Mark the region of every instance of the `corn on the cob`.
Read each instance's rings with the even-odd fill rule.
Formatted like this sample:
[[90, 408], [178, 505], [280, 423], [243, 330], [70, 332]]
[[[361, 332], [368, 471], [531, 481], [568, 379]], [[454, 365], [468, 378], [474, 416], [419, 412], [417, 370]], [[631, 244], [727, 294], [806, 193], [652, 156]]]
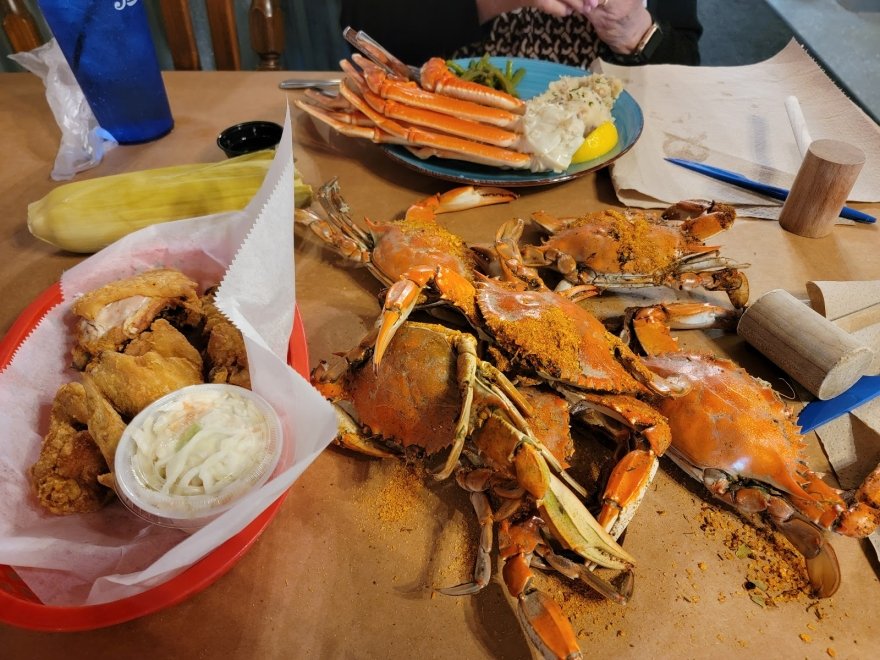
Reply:
[[[272, 161], [273, 151], [265, 150], [210, 164], [189, 164], [121, 174], [64, 184], [28, 206], [28, 228], [34, 236], [64, 250], [82, 253], [95, 252], [125, 235], [148, 225], [244, 208], [261, 185]], [[309, 203], [310, 187], [304, 184], [297, 173], [295, 179], [296, 206]]]

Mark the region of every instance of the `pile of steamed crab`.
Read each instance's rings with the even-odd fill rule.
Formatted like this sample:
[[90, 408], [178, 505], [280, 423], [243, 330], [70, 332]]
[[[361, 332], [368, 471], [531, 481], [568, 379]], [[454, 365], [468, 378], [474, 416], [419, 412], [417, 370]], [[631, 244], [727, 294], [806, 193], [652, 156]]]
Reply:
[[[803, 441], [788, 409], [769, 386], [729, 360], [706, 354], [680, 351], [669, 329], [729, 327], [749, 301], [745, 266], [725, 257], [705, 240], [734, 223], [734, 209], [723, 204], [690, 199], [659, 213], [609, 210], [561, 220], [536, 211], [531, 219], [546, 237], [537, 242], [523, 241], [523, 220], [502, 223], [490, 245], [470, 245], [444, 228], [437, 214], [510, 201], [516, 196], [502, 189], [463, 187], [416, 202], [398, 220], [354, 222], [335, 179], [318, 190], [319, 210], [298, 210], [297, 220], [346, 261], [366, 268], [381, 284], [381, 308], [374, 328], [355, 346], [313, 370], [312, 383], [334, 404], [339, 420], [338, 445], [380, 459], [423, 460], [437, 480], [452, 479], [467, 492], [481, 530], [470, 581], [437, 589], [453, 597], [477, 593], [491, 581], [494, 561], [529, 642], [541, 657], [581, 658], [576, 634], [557, 602], [538, 589], [533, 571], [551, 571], [584, 583], [615, 603], [625, 604], [632, 593], [637, 559], [620, 545], [620, 536], [632, 519], [665, 455], [719, 499], [744, 513], [763, 512], [803, 555], [815, 595], [829, 597], [839, 586], [840, 572], [825, 530], [856, 537], [868, 535], [880, 524], [880, 467], [857, 492], [844, 494], [828, 485], [802, 461]], [[589, 308], [593, 297], [650, 285], [725, 293], [730, 305], [686, 301], [627, 309], [620, 334], [612, 334]], [[616, 446], [615, 461], [597, 496], [588, 493], [568, 469], [578, 448], [570, 433], [575, 425], [596, 430]], [[436, 313], [442, 320], [415, 320], [414, 313]]]

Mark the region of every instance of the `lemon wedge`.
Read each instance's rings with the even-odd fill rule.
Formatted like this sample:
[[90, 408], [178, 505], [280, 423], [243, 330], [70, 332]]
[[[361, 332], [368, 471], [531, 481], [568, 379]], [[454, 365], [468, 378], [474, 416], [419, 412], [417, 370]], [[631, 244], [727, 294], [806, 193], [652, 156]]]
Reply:
[[571, 161], [574, 164], [585, 162], [599, 157], [609, 152], [618, 142], [618, 133], [614, 123], [610, 121], [605, 121], [588, 134], [584, 141], [574, 154]]

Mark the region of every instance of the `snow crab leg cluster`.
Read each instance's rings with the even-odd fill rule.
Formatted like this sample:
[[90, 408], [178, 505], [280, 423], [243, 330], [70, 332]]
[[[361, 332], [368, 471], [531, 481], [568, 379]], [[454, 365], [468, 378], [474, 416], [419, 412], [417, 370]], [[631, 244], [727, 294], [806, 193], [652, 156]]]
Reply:
[[440, 57], [431, 58], [418, 69], [404, 64], [367, 36], [347, 28], [343, 35], [361, 52], [339, 63], [345, 75], [340, 85], [338, 96], [312, 92], [295, 101], [296, 105], [315, 119], [346, 136], [370, 140], [377, 143], [403, 146], [419, 158], [439, 157], [466, 161], [504, 169], [564, 172], [587, 135], [600, 124], [613, 121], [610, 110], [623, 88], [619, 80], [598, 73], [577, 77], [565, 76], [553, 82], [545, 93], [525, 102], [503, 91], [457, 77]]
[[355, 54], [350, 62], [343, 60], [340, 64], [346, 75], [338, 89], [346, 104], [340, 104], [324, 95], [311, 94], [295, 102], [299, 108], [346, 136], [371, 140], [376, 143], [406, 146], [419, 157], [439, 156], [510, 169], [530, 169], [534, 162], [530, 155], [521, 151], [523, 102], [509, 95], [476, 83], [460, 80], [448, 71], [444, 60], [435, 57], [422, 66], [419, 84], [389, 73], [362, 56]]

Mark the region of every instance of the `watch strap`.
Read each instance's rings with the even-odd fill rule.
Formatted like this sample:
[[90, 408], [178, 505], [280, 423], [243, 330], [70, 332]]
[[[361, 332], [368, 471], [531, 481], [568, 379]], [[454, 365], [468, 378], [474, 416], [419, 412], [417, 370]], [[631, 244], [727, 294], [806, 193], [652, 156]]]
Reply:
[[641, 38], [632, 53], [628, 54], [615, 54], [615, 59], [619, 62], [625, 64], [637, 64], [646, 63], [650, 58], [659, 45], [663, 35], [662, 29], [657, 21], [654, 21]]

